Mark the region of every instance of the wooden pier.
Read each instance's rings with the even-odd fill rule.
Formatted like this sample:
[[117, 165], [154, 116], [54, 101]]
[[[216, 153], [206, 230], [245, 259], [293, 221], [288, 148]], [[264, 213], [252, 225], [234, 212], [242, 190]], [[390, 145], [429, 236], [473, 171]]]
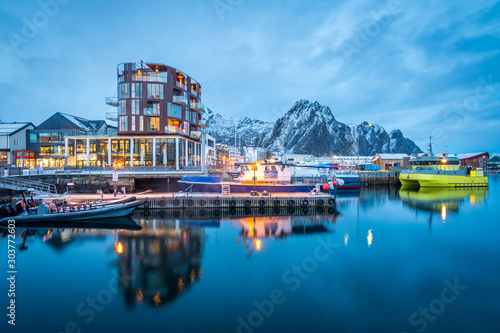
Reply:
[[[260, 208], [264, 209], [273, 208], [295, 208], [293, 209], [305, 208], [322, 207], [326, 208], [335, 206], [335, 197], [325, 194], [295, 193], [272, 193], [269, 195], [251, 196], [248, 194], [235, 194], [229, 195], [194, 193], [190, 194], [168, 193], [162, 193], [158, 194], [137, 195], [131, 194], [127, 196], [136, 196], [138, 200], [143, 200], [143, 205], [138, 209], [207, 209], [246, 208], [250, 209], [255, 208]], [[56, 203], [61, 203], [66, 200], [70, 200], [85, 203], [89, 203], [101, 201], [107, 201], [119, 199], [125, 197], [122, 195], [115, 197], [112, 195], [68, 195], [57, 197], [46, 197], [43, 199], [49, 199]], [[35, 198], [37, 204], [41, 202], [42, 198]]]

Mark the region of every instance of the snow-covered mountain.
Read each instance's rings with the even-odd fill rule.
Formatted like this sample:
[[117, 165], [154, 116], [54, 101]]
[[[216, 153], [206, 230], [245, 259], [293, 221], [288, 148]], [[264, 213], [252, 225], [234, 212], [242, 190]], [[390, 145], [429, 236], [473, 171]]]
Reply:
[[357, 126], [350, 126], [337, 121], [328, 107], [321, 105], [317, 102], [310, 102], [306, 100], [300, 100], [281, 118], [274, 123], [251, 119], [247, 117], [237, 118], [224, 118], [219, 114], [208, 110], [203, 117], [207, 120], [208, 132], [217, 139], [218, 143], [234, 145], [235, 139], [235, 129], [237, 140], [243, 145], [253, 145], [284, 153], [311, 154], [316, 156], [333, 155], [357, 155], [358, 151], [358, 130], [359, 132], [359, 154], [369, 156], [378, 153], [421, 153], [420, 148], [412, 141], [404, 137], [400, 130], [393, 130], [389, 135], [384, 128], [378, 125], [371, 125], [366, 121]]

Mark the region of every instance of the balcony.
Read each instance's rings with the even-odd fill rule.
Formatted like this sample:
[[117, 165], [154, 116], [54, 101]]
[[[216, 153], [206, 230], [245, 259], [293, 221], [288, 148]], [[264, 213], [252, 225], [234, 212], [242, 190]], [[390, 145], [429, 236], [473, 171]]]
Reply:
[[173, 96], [173, 103], [185, 106], [189, 104], [188, 103], [187, 97], [183, 96]]
[[165, 126], [165, 132], [168, 133], [180, 133], [180, 129], [179, 127], [171, 126]]
[[206, 111], [205, 108], [204, 104], [200, 102], [195, 102], [191, 101], [190, 106], [191, 109], [197, 111]]
[[192, 131], [190, 135], [190, 137], [198, 139], [201, 138], [202, 134], [201, 131]]
[[199, 124], [197, 124], [201, 127], [208, 127], [207, 122], [207, 120], [203, 119], [201, 120], [199, 120]]
[[118, 114], [115, 110], [115, 112], [107, 112], [106, 115], [106, 119], [112, 121], [118, 121]]
[[106, 104], [114, 107], [118, 107], [119, 104], [118, 101], [117, 97], [106, 97], [105, 100]]
[[186, 89], [186, 84], [178, 81], [176, 79], [176, 87], [183, 89]]
[[159, 108], [154, 108], [154, 107], [152, 108], [145, 108], [143, 109], [143, 113], [144, 115], [157, 116], [159, 115]]
[[191, 89], [191, 94], [195, 96], [197, 96], [197, 91], [193, 89]]

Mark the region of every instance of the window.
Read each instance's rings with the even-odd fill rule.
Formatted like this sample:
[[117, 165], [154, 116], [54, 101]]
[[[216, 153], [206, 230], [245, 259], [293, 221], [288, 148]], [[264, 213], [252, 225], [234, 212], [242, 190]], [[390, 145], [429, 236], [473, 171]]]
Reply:
[[134, 116], [132, 116], [131, 119], [131, 131], [136, 131], [136, 127], [135, 122], [136, 117]]
[[148, 98], [161, 99], [163, 99], [163, 85], [161, 84], [148, 84]]
[[197, 123], [197, 113], [195, 112], [191, 112], [192, 116], [192, 121], [193, 123]]
[[132, 83], [131, 89], [131, 97], [134, 98], [142, 98], [142, 84], [140, 83]]
[[125, 115], [126, 113], [126, 100], [120, 100], [120, 103], [118, 113], [120, 115]]
[[29, 137], [30, 139], [29, 138], [30, 143], [37, 143], [37, 134], [35, 133], [30, 133]]
[[190, 120], [190, 112], [191, 111], [187, 110], [185, 112], [185, 120], [188, 121]]
[[139, 119], [139, 131], [144, 131], [144, 127], [143, 116], [140, 116]]
[[168, 103], [167, 106], [167, 115], [170, 117], [181, 118], [181, 113], [182, 107], [179, 105]]
[[14, 146], [18, 146], [19, 144], [19, 140], [13, 140], [13, 144]]
[[123, 83], [119, 85], [118, 97], [119, 99], [130, 98], [129, 89], [129, 83]]
[[119, 130], [122, 131], [127, 131], [128, 129], [128, 120], [127, 116], [120, 116], [119, 119]]
[[139, 114], [139, 110], [140, 110], [139, 106], [139, 102], [141, 102], [137, 99], [135, 99], [130, 102], [132, 102], [131, 107], [131, 113], [132, 115], [137, 114]]
[[159, 131], [159, 117], [148, 117], [148, 131]]

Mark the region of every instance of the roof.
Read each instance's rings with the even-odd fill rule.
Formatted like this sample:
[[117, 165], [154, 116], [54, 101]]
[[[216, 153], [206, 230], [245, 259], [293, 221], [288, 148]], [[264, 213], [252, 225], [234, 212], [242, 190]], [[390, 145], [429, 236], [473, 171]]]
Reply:
[[499, 156], [495, 156], [489, 160], [488, 163], [489, 164], [500, 164], [500, 158]]
[[383, 153], [381, 154], [376, 154], [373, 159], [376, 159], [377, 155], [380, 159], [384, 160], [393, 159], [397, 159], [395, 160], [401, 159], [401, 160], [405, 157], [409, 157], [409, 155], [405, 154], [389, 154]]
[[91, 130], [95, 130], [99, 129], [102, 125], [104, 121], [102, 120], [90, 120], [80, 117], [71, 115], [64, 113], [60, 113], [61, 115], [78, 127], [82, 129]]
[[30, 122], [17, 122], [7, 123], [1, 122], [0, 125], [0, 135], [12, 135], [21, 130], [31, 125], [34, 129], [35, 126]]
[[488, 152], [481, 152], [477, 153], [472, 153], [456, 154], [456, 155], [460, 160], [467, 159], [483, 155], [488, 154], [489, 156]]

